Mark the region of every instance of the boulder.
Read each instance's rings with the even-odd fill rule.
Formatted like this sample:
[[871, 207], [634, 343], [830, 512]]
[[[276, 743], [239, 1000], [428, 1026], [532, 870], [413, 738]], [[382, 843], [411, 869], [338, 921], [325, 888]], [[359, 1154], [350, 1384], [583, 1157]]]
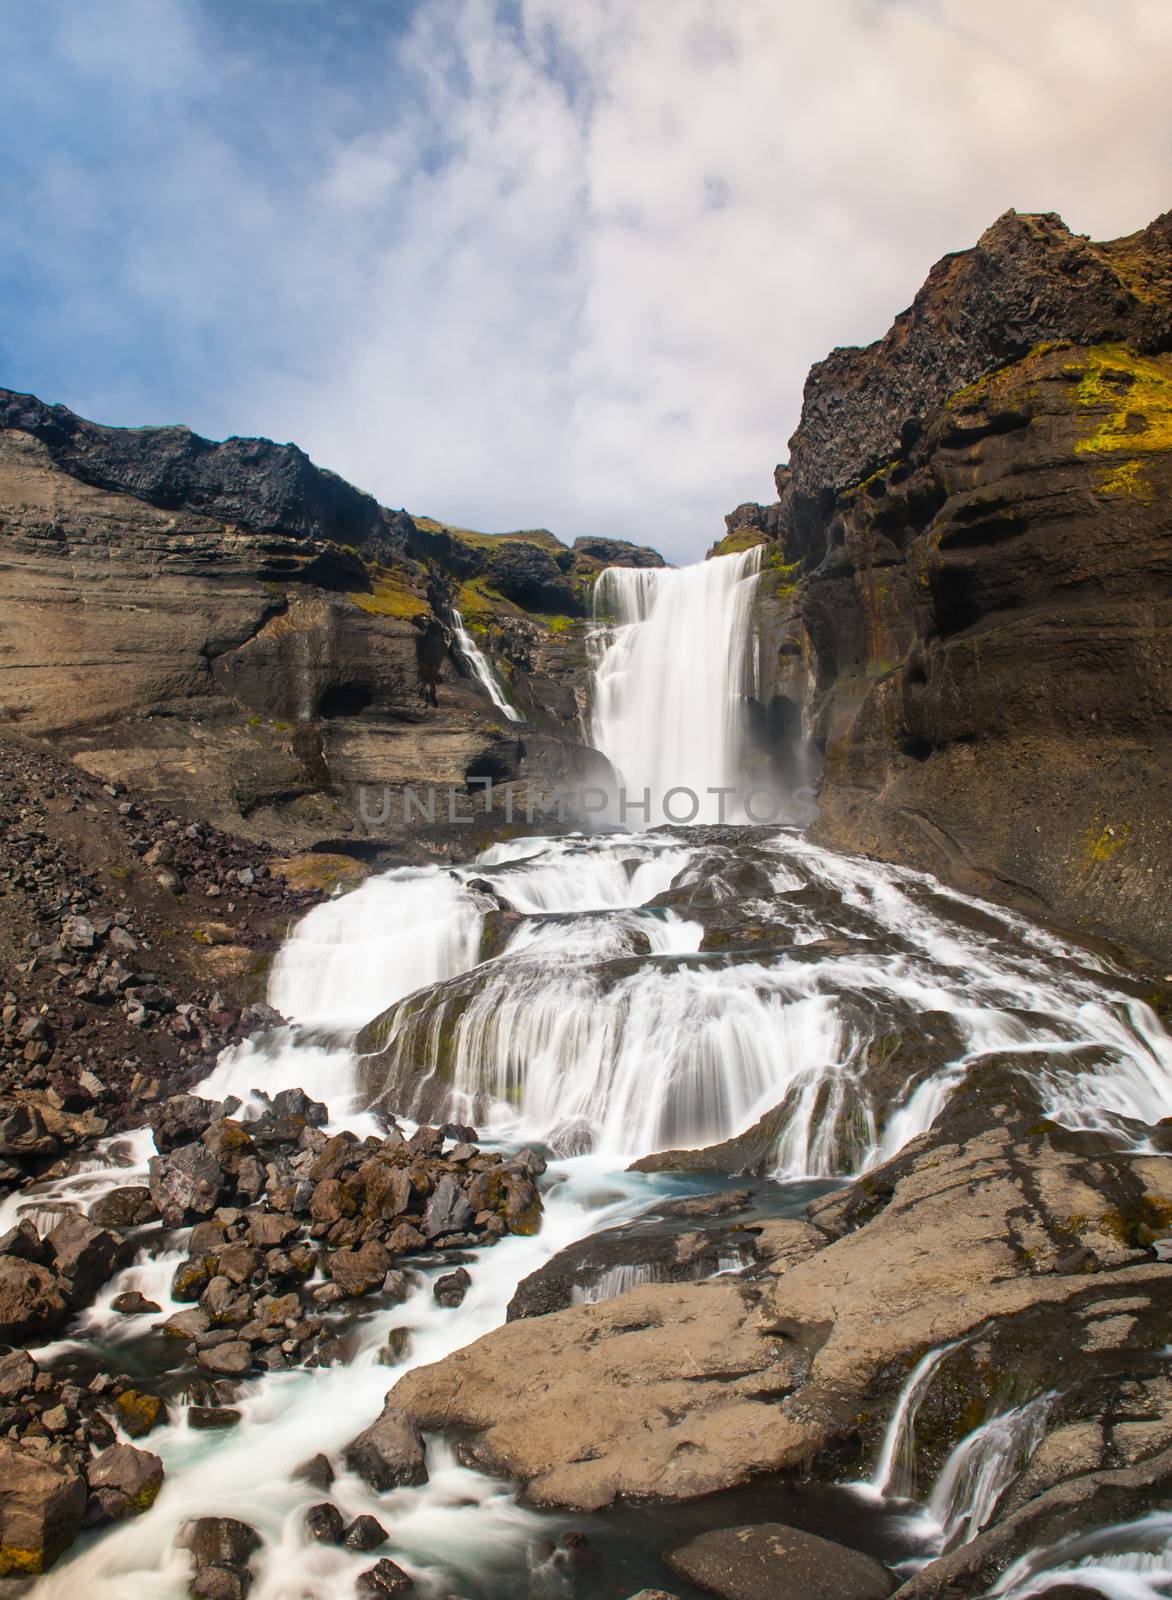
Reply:
[[323, 1491], [331, 1487], [335, 1478], [334, 1470], [327, 1456], [321, 1452], [301, 1464], [292, 1474], [293, 1478], [308, 1482], [313, 1487]]
[[79, 1475], [62, 1469], [32, 1455], [21, 1452], [8, 1442], [0, 1442], [0, 1575], [35, 1576], [46, 1572], [79, 1533], [86, 1507], [86, 1484]]
[[133, 1438], [143, 1437], [167, 1420], [166, 1407], [159, 1396], [129, 1388], [114, 1400], [114, 1407], [120, 1426]]
[[159, 1214], [148, 1187], [135, 1185], [116, 1188], [99, 1197], [90, 1208], [90, 1220], [99, 1226], [122, 1230], [138, 1227], [158, 1219]]
[[159, 1314], [163, 1308], [157, 1303], [148, 1299], [138, 1290], [129, 1290], [115, 1297], [111, 1303], [111, 1309], [122, 1315]]
[[460, 1233], [466, 1231], [472, 1222], [475, 1214], [472, 1207], [457, 1182], [450, 1176], [444, 1176], [436, 1186], [425, 1207], [422, 1231], [429, 1240], [451, 1233]]
[[24, 1218], [0, 1238], [0, 1255], [5, 1255], [32, 1262], [48, 1267], [53, 1266], [53, 1253], [30, 1220]]
[[368, 1514], [361, 1514], [344, 1530], [342, 1541], [347, 1549], [364, 1553], [379, 1547], [387, 1541], [388, 1535], [381, 1523], [374, 1517]]
[[184, 1144], [170, 1154], [152, 1158], [149, 1165], [151, 1197], [167, 1227], [176, 1227], [210, 1216], [226, 1193], [225, 1174], [213, 1155], [202, 1144]]
[[383, 1558], [376, 1565], [360, 1574], [356, 1583], [356, 1593], [363, 1597], [374, 1597], [374, 1600], [406, 1594], [414, 1588], [414, 1582], [404, 1571], [388, 1558]]
[[329, 1502], [324, 1502], [308, 1507], [304, 1515], [304, 1525], [307, 1536], [314, 1542], [332, 1545], [341, 1544], [345, 1527], [344, 1518], [336, 1506]]
[[433, 1286], [433, 1296], [440, 1305], [449, 1308], [459, 1307], [471, 1285], [471, 1276], [465, 1268], [461, 1267], [437, 1278]]
[[25, 1350], [14, 1350], [0, 1358], [0, 1403], [10, 1404], [33, 1389], [39, 1370], [38, 1365]]
[[46, 1243], [53, 1252], [55, 1272], [71, 1281], [71, 1302], [76, 1306], [87, 1303], [99, 1287], [135, 1257], [136, 1247], [121, 1234], [103, 1228], [77, 1212], [63, 1218], [47, 1236]]
[[220, 1109], [216, 1102], [188, 1094], [180, 1094], [167, 1099], [151, 1111], [149, 1119], [157, 1150], [164, 1154], [197, 1140], [210, 1123], [215, 1112]]
[[347, 1295], [356, 1297], [368, 1294], [381, 1287], [391, 1264], [391, 1259], [384, 1247], [375, 1240], [369, 1240], [357, 1250], [341, 1250], [330, 1252], [325, 1266], [330, 1277]]
[[388, 1405], [373, 1424], [357, 1436], [345, 1450], [346, 1464], [375, 1489], [383, 1491], [402, 1485], [420, 1485], [428, 1480], [422, 1434], [415, 1423], [400, 1410]]
[[12, 1343], [21, 1343], [49, 1336], [62, 1325], [68, 1314], [67, 1286], [45, 1267], [13, 1256], [0, 1256], [0, 1340]]
[[249, 1345], [241, 1340], [231, 1340], [200, 1351], [197, 1358], [199, 1365], [207, 1371], [221, 1376], [234, 1377], [244, 1377], [252, 1370], [252, 1354]]
[[815, 1535], [776, 1522], [709, 1531], [664, 1556], [666, 1566], [675, 1575], [722, 1600], [773, 1600], [780, 1594], [796, 1600], [884, 1600], [896, 1586], [886, 1569], [871, 1557]]
[[86, 1474], [90, 1493], [86, 1511], [86, 1522], [90, 1526], [140, 1514], [152, 1506], [162, 1486], [164, 1475], [162, 1463], [158, 1455], [124, 1444], [116, 1444], [104, 1450], [87, 1465]]

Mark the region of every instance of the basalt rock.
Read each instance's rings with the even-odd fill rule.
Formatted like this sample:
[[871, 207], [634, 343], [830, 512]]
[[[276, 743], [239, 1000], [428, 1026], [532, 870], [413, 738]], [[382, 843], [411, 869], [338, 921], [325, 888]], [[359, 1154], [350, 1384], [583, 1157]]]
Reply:
[[1128, 238], [1098, 244], [1070, 233], [1057, 217], [1006, 214], [971, 249], [943, 260], [885, 338], [865, 349], [838, 351], [812, 370], [776, 508], [755, 508], [769, 545], [755, 605], [762, 675], [750, 711], [750, 731], [764, 766], [788, 788], [823, 766], [815, 836], [831, 845], [922, 866], [964, 888], [1017, 902], [1027, 911], [1117, 939], [1166, 963], [1172, 952], [1163, 906], [1172, 890], [1172, 743], [1162, 664], [1168, 651], [1170, 499], [1172, 487], [1172, 213]]
[[59, 1468], [0, 1441], [0, 1575], [37, 1576], [47, 1571], [78, 1534], [86, 1507], [86, 1487], [82, 1476]]
[[[311, 462], [297, 447], [256, 440], [207, 441], [183, 428], [120, 429], [100, 426], [29, 396], [0, 390], [0, 521], [3, 525], [6, 674], [0, 717], [34, 738], [46, 736], [93, 772], [194, 816], [300, 852], [352, 838], [406, 852], [463, 839], [465, 829], [403, 824], [403, 791], [422, 782], [464, 789], [470, 772], [551, 781], [577, 748], [577, 694], [588, 671], [582, 642], [553, 631], [543, 613], [580, 615], [583, 604], [570, 572], [576, 557], [550, 535], [493, 543], [429, 534], [404, 512], [390, 510]], [[478, 588], [474, 597], [508, 663], [513, 698], [523, 706], [534, 736], [522, 743], [501, 733], [499, 713], [457, 649], [448, 621], [460, 584], [498, 562], [500, 587]], [[182, 871], [162, 850], [148, 864], [155, 880], [173, 893], [187, 892]], [[359, 784], [392, 795], [387, 815], [358, 803]], [[64, 933], [76, 955], [92, 950], [80, 912]]]
[[815, 1535], [778, 1523], [763, 1523], [705, 1533], [665, 1556], [666, 1567], [675, 1575], [724, 1600], [771, 1600], [781, 1592], [805, 1600], [885, 1600], [896, 1585], [885, 1568], [871, 1557]]
[[423, 1484], [428, 1478], [422, 1436], [416, 1424], [400, 1410], [388, 1405], [374, 1423], [355, 1438], [345, 1449], [346, 1465], [381, 1493], [398, 1486]]
[[1162, 1382], [1163, 1319], [1172, 1305], [1172, 1267], [1156, 1247], [1172, 1220], [1172, 1157], [1123, 1154], [1111, 1138], [1067, 1134], [1040, 1115], [1036, 1088], [1010, 1057], [972, 1070], [929, 1133], [849, 1188], [813, 1204], [810, 1224], [778, 1223], [773, 1257], [747, 1279], [638, 1286], [611, 1299], [515, 1320], [431, 1367], [418, 1367], [398, 1381], [389, 1399], [423, 1427], [464, 1429], [469, 1459], [524, 1482], [533, 1502], [585, 1510], [639, 1495], [686, 1498], [741, 1483], [762, 1472], [817, 1465], [852, 1479], [867, 1473], [902, 1381], [927, 1349], [985, 1333], [920, 1409], [927, 1479], [973, 1425], [970, 1401], [995, 1407], [996, 1374], [1012, 1369], [1019, 1399], [1060, 1388], [1071, 1393], [1069, 1421], [1127, 1403], [1118, 1384]]

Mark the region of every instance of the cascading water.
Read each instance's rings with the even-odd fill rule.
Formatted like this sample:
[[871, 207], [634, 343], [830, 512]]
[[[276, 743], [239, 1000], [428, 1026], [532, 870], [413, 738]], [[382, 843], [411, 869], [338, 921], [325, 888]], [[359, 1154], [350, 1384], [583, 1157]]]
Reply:
[[494, 705], [511, 721], [523, 721], [523, 716], [507, 700], [496, 674], [485, 653], [481, 650], [468, 630], [458, 609], [451, 607], [452, 625], [458, 647], [477, 680], [489, 695]]
[[961, 1441], [945, 1461], [915, 1531], [925, 1536], [935, 1550], [947, 1551], [974, 1538], [989, 1521], [1001, 1499], [1027, 1463], [1046, 1432], [1057, 1394], [1048, 1392], [987, 1420]]
[[[331, 1107], [330, 1130], [372, 1131], [378, 1102], [399, 1115], [475, 1121], [491, 1139], [548, 1141], [554, 1149], [541, 1234], [499, 1243], [458, 1311], [437, 1308], [426, 1280], [406, 1304], [358, 1323], [347, 1364], [249, 1378], [235, 1402], [244, 1419], [228, 1433], [198, 1433], [179, 1420], [150, 1435], [168, 1478], [153, 1512], [75, 1548], [36, 1591], [55, 1600], [179, 1600], [187, 1575], [173, 1540], [186, 1517], [244, 1514], [263, 1534], [252, 1600], [349, 1600], [365, 1558], [307, 1541], [302, 1514], [317, 1495], [292, 1469], [316, 1451], [336, 1452], [379, 1411], [383, 1395], [406, 1365], [437, 1359], [499, 1324], [518, 1281], [575, 1239], [647, 1212], [678, 1180], [623, 1172], [631, 1158], [674, 1144], [711, 1144], [768, 1117], [776, 1177], [850, 1175], [886, 1158], [928, 1126], [972, 1064], [991, 1052], [1016, 1059], [1046, 1086], [1049, 1114], [1071, 1126], [1122, 1129], [1163, 1116], [1172, 1090], [1172, 1046], [1148, 1007], [1113, 988], [1110, 970], [1009, 912], [952, 892], [920, 873], [837, 856], [786, 830], [744, 830], [737, 841], [704, 830], [504, 841], [463, 866], [396, 869], [310, 912], [293, 932], [273, 970], [269, 999], [293, 1024], [226, 1052], [199, 1092], [256, 1105], [260, 1095], [300, 1086]], [[629, 790], [692, 787], [716, 821], [719, 803], [706, 789], [737, 786], [749, 611], [759, 550], [678, 572], [607, 572], [598, 580], [599, 603], [621, 619], [599, 639], [593, 735]], [[347, 1517], [370, 1511], [392, 1527], [388, 1550], [427, 1596], [458, 1592], [480, 1600], [544, 1592], [524, 1553], [544, 1525], [501, 1486], [463, 1468], [433, 1439], [430, 1484], [380, 1497], [343, 1471], [330, 1493]], [[141, 1133], [110, 1142], [84, 1169], [4, 1202], [0, 1226], [65, 1205], [87, 1206], [103, 1189], [144, 1179], [152, 1141]], [[946, 1540], [976, 1526], [999, 1496], [993, 1425], [957, 1448], [929, 1508]], [[136, 1287], [169, 1309], [169, 1257], [144, 1255], [106, 1287], [75, 1333], [109, 1347], [147, 1337], [151, 1318], [118, 1318], [109, 1307], [117, 1293]], [[907, 1492], [915, 1416], [945, 1350], [925, 1356], [901, 1396], [871, 1488], [873, 1495]], [[392, 1370], [375, 1359], [391, 1324], [410, 1329], [411, 1352]], [[580, 1298], [624, 1293], [648, 1267], [605, 1272]], [[380, 1049], [359, 1061], [353, 1037], [376, 1017]], [[914, 1036], [920, 1051], [901, 1067], [900, 1042]], [[732, 1251], [719, 1270], [743, 1267]]]
[[[651, 823], [741, 821], [743, 714], [748, 660], [750, 608], [763, 550], [755, 548], [681, 569], [606, 568], [593, 590], [597, 653], [590, 741], [609, 758], [636, 817]], [[683, 796], [665, 805], [666, 796], [677, 787], [697, 796], [696, 812]], [[646, 790], [651, 809], [634, 811]]]

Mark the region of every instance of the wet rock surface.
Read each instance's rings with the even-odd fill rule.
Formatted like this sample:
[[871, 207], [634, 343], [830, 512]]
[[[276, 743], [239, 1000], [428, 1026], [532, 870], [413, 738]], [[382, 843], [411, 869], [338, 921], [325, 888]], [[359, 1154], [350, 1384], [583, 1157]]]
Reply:
[[819, 1537], [781, 1524], [767, 1523], [706, 1533], [667, 1554], [664, 1561], [670, 1571], [723, 1600], [770, 1600], [781, 1592], [798, 1600], [885, 1600], [896, 1584], [884, 1567], [870, 1557]]

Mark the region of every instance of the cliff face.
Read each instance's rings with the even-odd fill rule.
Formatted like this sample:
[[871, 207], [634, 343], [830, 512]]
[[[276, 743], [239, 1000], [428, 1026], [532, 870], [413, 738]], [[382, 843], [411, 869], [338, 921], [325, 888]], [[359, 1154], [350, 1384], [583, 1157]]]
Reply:
[[837, 352], [811, 372], [790, 467], [778, 469], [779, 504], [734, 512], [730, 539], [756, 533], [774, 540], [757, 616], [766, 646], [756, 720], [778, 766], [793, 781], [804, 717], [813, 762], [824, 766], [817, 831], [823, 841], [921, 865], [956, 881], [1169, 958], [1172, 942], [1164, 913], [1172, 880], [1172, 319], [1172, 217], [1126, 239], [1100, 245], [1072, 237], [1056, 218], [1006, 215], [970, 251], [939, 263], [914, 305], [874, 347]]
[[[296, 447], [240, 438], [214, 444], [182, 428], [124, 430], [98, 426], [27, 396], [0, 391], [0, 719], [16, 733], [49, 739], [101, 777], [235, 831], [298, 848], [330, 842], [412, 850], [446, 843], [442, 817], [433, 831], [366, 827], [356, 803], [356, 785], [464, 785], [473, 775], [551, 784], [576, 772], [584, 674], [583, 617], [600, 560], [586, 541], [571, 551], [544, 530], [513, 536], [484, 536], [391, 511], [313, 463]], [[454, 644], [452, 607], [490, 655], [522, 722], [510, 723], [493, 705]], [[655, 553], [615, 544], [606, 558], [658, 562]]]

